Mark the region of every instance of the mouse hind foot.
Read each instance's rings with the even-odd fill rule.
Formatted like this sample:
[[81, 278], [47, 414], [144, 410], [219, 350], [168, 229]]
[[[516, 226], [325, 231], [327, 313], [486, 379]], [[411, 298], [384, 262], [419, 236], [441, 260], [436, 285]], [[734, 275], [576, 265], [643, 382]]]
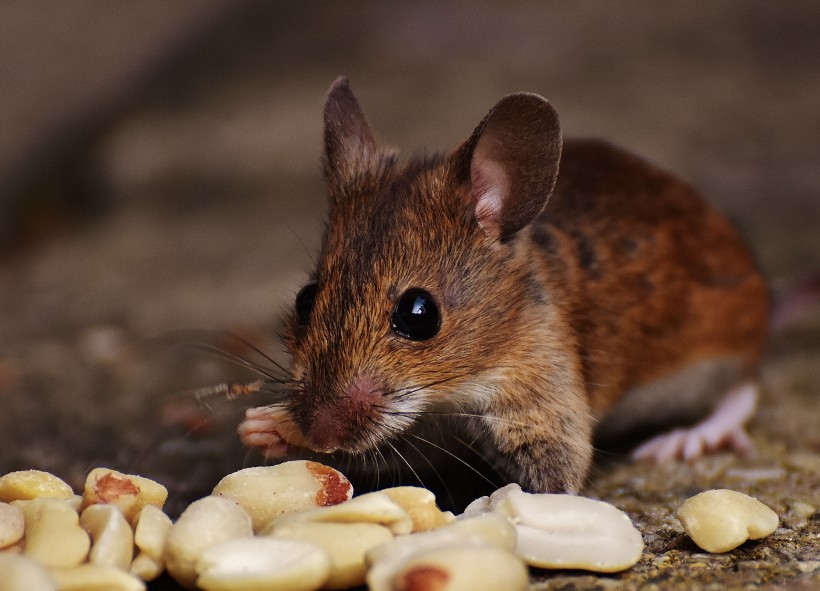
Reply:
[[747, 382], [730, 390], [708, 416], [700, 422], [688, 428], [680, 428], [654, 437], [638, 447], [632, 453], [633, 459], [659, 463], [679, 459], [692, 461], [708, 453], [723, 449], [729, 449], [743, 455], [753, 454], [754, 447], [745, 429], [745, 425], [754, 413], [758, 397], [758, 385], [753, 382]]

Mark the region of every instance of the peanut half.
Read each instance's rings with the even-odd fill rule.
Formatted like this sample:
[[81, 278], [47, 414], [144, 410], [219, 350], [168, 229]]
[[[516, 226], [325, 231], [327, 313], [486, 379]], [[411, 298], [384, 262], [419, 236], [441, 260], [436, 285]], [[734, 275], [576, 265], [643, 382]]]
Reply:
[[25, 539], [24, 554], [47, 567], [65, 567], [78, 565], [87, 558], [90, 547], [90, 539], [88, 534], [79, 524], [79, 515], [70, 505], [61, 500], [49, 498], [37, 498], [29, 500], [15, 501], [14, 504], [22, 509], [25, 517]]
[[80, 525], [91, 535], [92, 545], [89, 556], [89, 563], [104, 566], [112, 566], [124, 570], [128, 570], [132, 560], [134, 548], [134, 540], [133, 531], [118, 507], [111, 505], [102, 505], [98, 504], [87, 507], [80, 516]]
[[[419, 552], [410, 556], [394, 574], [387, 589], [394, 591], [432, 590], [439, 591], [523, 591], [528, 587], [529, 581], [528, 570], [521, 560], [509, 551], [494, 546], [474, 544], [459, 544], [446, 546]], [[378, 587], [371, 587], [371, 591], [382, 591]]]
[[607, 503], [579, 496], [562, 494], [532, 494], [523, 492], [518, 485], [508, 485], [492, 494], [487, 502], [479, 500], [473, 508], [468, 507], [468, 513], [479, 510], [482, 504], [489, 510], [505, 517], [515, 526], [517, 533], [516, 553], [530, 565], [543, 568], [574, 568], [598, 572], [615, 572], [629, 568], [639, 560], [644, 547], [641, 535], [624, 512]]
[[165, 569], [165, 562], [163, 554], [168, 533], [172, 525], [171, 519], [158, 508], [152, 505], [146, 505], [139, 514], [134, 530], [134, 542], [138, 550], [138, 554], [131, 563], [130, 572], [146, 582], [158, 577]]
[[303, 461], [290, 461], [278, 465], [247, 468], [225, 476], [215, 487], [212, 494], [232, 499], [246, 510], [253, 520], [254, 531], [260, 531], [284, 514], [338, 504], [350, 499], [353, 493], [352, 485], [341, 473], [331, 468], [315, 462]]
[[385, 489], [381, 490], [393, 501], [405, 510], [412, 520], [412, 532], [428, 531], [456, 521], [454, 515], [450, 512], [443, 512], [437, 507], [435, 496], [430, 490], [421, 487], [404, 486]]
[[27, 500], [37, 498], [51, 498], [66, 499], [74, 496], [73, 491], [69, 485], [59, 478], [49, 473], [37, 470], [23, 470], [25, 471], [10, 472], [0, 477], [0, 502], [9, 502], [19, 500]]
[[142, 581], [120, 569], [109, 565], [82, 564], [71, 568], [50, 569], [50, 574], [56, 583], [59, 591], [145, 591], [145, 585]]
[[195, 588], [197, 574], [195, 566], [201, 554], [207, 549], [222, 542], [236, 538], [249, 538], [252, 534], [251, 519], [245, 511], [233, 501], [220, 497], [208, 496], [193, 503], [184, 511], [170, 529], [167, 535], [163, 557], [166, 562], [168, 572], [178, 583], [189, 589]]
[[779, 518], [775, 512], [757, 499], [736, 491], [724, 489], [717, 489], [703, 492], [685, 501], [678, 510], [678, 517], [687, 533], [698, 546], [708, 552], [721, 553], [729, 551], [739, 546], [749, 539], [759, 539], [772, 534], [779, 525]]
[[252, 537], [229, 540], [209, 548], [197, 558], [196, 569], [198, 576], [196, 581], [197, 587], [206, 591], [313, 591], [322, 587], [327, 579], [331, 569], [329, 557], [320, 547], [305, 542], [264, 537]]
[[[458, 547], [493, 547], [512, 556], [512, 551], [515, 546], [515, 529], [504, 517], [492, 513], [488, 513], [464, 519], [432, 531], [404, 536], [397, 536], [392, 540], [371, 549], [365, 557], [370, 565], [366, 578], [371, 591], [385, 591], [393, 588], [396, 574], [403, 569], [414, 556], [429, 552], [437, 552], [445, 548]], [[519, 565], [523, 565], [519, 559], [515, 558]]]
[[132, 561], [128, 572], [143, 581], [151, 581], [159, 577], [165, 571], [166, 565], [164, 559], [156, 559], [140, 551]]
[[1, 591], [57, 591], [57, 586], [44, 567], [34, 560], [25, 556], [13, 554], [0, 554], [0, 573], [2, 577], [0, 584]]
[[134, 533], [134, 540], [135, 544], [139, 550], [156, 559], [160, 559], [162, 556], [167, 536], [169, 531], [172, 526], [172, 521], [163, 511], [154, 506], [148, 505], [141, 511], [136, 523]]
[[9, 547], [17, 543], [23, 538], [25, 530], [25, 521], [23, 512], [20, 508], [4, 502], [0, 502], [0, 549]]
[[409, 514], [383, 491], [379, 491], [360, 495], [340, 504], [311, 510], [292, 513], [283, 516], [271, 525], [273, 526], [309, 521], [320, 522], [345, 523], [374, 523], [386, 526], [392, 533], [397, 535], [410, 533], [413, 528], [413, 523]]
[[150, 479], [141, 476], [125, 474], [108, 468], [96, 468], [89, 473], [86, 479], [83, 494], [83, 509], [94, 504], [111, 504], [119, 507], [129, 523], [134, 523], [142, 508], [147, 505], [153, 505], [162, 509], [168, 495], [168, 491], [164, 486]]
[[367, 567], [365, 560], [366, 552], [376, 546], [393, 539], [392, 533], [384, 526], [372, 523], [335, 523], [313, 522], [296, 522], [275, 528], [271, 535], [276, 538], [302, 541], [312, 543], [322, 548], [330, 558], [331, 566], [329, 577], [323, 588], [334, 590], [354, 587], [364, 584]]

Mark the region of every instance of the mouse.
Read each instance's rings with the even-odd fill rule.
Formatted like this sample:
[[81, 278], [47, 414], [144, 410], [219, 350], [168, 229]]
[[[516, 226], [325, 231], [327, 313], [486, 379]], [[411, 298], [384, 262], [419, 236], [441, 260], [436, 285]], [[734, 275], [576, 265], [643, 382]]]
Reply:
[[243, 443], [278, 461], [299, 448], [377, 465], [404, 441], [421, 450], [422, 462], [434, 467], [440, 455], [456, 456], [446, 438], [452, 434], [507, 481], [533, 492], [578, 493], [586, 480], [598, 441], [622, 441], [634, 433], [653, 433], [633, 454], [634, 458], [657, 461], [690, 460], [721, 448], [747, 452], [753, 447], [745, 429], [758, 397], [758, 370], [766, 339], [769, 311], [767, 287], [752, 254], [736, 228], [685, 181], [625, 149], [598, 139], [564, 139], [556, 110], [542, 95], [515, 92], [498, 101], [464, 141], [449, 152], [406, 158], [376, 138], [346, 78], [339, 77], [325, 99], [323, 169], [328, 199], [327, 221], [314, 271], [296, 296], [285, 321], [284, 340], [291, 363], [275, 403], [248, 408], [238, 432]]

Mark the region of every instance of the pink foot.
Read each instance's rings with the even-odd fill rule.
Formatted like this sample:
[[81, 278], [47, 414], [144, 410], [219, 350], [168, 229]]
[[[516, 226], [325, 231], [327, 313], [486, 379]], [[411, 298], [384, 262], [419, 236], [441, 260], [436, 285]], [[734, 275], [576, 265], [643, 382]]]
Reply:
[[254, 407], [246, 410], [245, 418], [238, 427], [238, 433], [243, 444], [249, 447], [257, 448], [267, 459], [280, 459], [286, 456], [289, 445], [303, 446], [304, 441], [300, 430], [294, 423], [289, 413], [284, 409], [273, 407]]
[[754, 412], [757, 399], [757, 385], [752, 383], [748, 383], [729, 391], [712, 413], [701, 422], [689, 428], [682, 428], [654, 437], [634, 450], [632, 454], [633, 459], [653, 461], [659, 463], [677, 459], [692, 461], [707, 453], [726, 448], [745, 455], [753, 452], [753, 445], [746, 432], [744, 426]]

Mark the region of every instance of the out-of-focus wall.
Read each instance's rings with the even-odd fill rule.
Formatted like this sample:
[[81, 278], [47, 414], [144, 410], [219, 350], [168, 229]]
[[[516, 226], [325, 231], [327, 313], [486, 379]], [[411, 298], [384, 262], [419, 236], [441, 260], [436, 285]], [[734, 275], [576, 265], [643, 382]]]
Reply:
[[808, 236], [811, 217], [820, 215], [816, 190], [820, 183], [817, 106], [820, 94], [820, 1], [807, 0], [773, 3], [768, 0], [701, 0], [668, 4], [640, 1], [388, 1], [314, 2], [243, 0], [109, 2], [84, 0], [74, 2], [10, 0], [0, 6], [0, 238], [28, 224], [46, 226], [87, 207], [150, 202], [166, 208], [189, 208], [205, 199], [235, 203], [265, 192], [283, 200], [281, 208], [322, 204], [320, 191], [304, 190], [306, 180], [317, 178], [322, 98], [334, 76], [347, 73], [371, 121], [385, 139], [410, 151], [447, 148], [463, 138], [496, 100], [510, 91], [527, 90], [544, 94], [557, 105], [566, 134], [604, 136], [683, 174], [752, 234], [768, 268], [789, 266], [792, 273], [809, 264], [777, 253], [783, 238], [764, 233], [770, 224], [793, 228], [792, 240]]
[[17, 174], [39, 153], [46, 152], [60, 138], [71, 144], [73, 134], [84, 133], [96, 121], [114, 116], [144, 97], [143, 85], [150, 82], [158, 68], [163, 68], [169, 56], [174, 57], [189, 44], [200, 41], [202, 34], [222, 18], [234, 4], [215, 0], [199, 0], [195, 2], [169, 2], [161, 0], [130, 2], [39, 0], [6, 0], [0, 4], [0, 159], [0, 183]]

